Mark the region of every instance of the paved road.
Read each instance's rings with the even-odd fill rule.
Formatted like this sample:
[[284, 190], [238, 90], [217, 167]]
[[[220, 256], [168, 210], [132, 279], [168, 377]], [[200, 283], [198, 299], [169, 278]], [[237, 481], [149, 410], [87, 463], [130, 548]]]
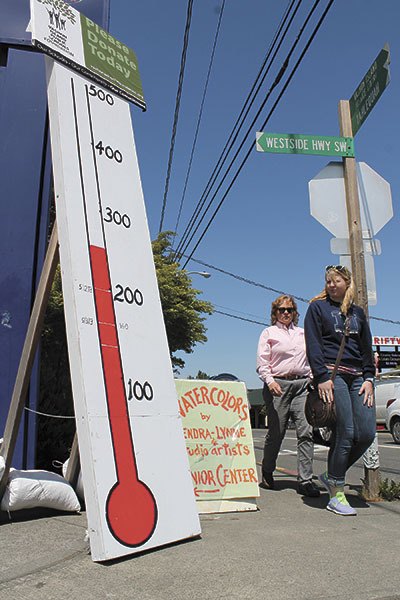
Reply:
[[[380, 458], [380, 471], [382, 479], [388, 478], [398, 482], [400, 481], [400, 445], [395, 444], [391, 435], [389, 432], [378, 432], [378, 443]], [[289, 429], [283, 442], [277, 463], [278, 467], [292, 470], [296, 470], [296, 436], [294, 430]], [[314, 473], [318, 474], [324, 471], [326, 467], [326, 459], [328, 448], [321, 446], [316, 446], [314, 452]], [[256, 458], [257, 462], [261, 463], [266, 429], [253, 429], [253, 435]], [[352, 481], [363, 476], [363, 463], [360, 461], [353, 466], [350, 473]]]
[[[295, 433], [289, 430], [279, 457], [276, 490], [261, 490], [257, 503], [260, 510], [250, 513], [207, 514], [201, 517], [202, 534], [200, 538], [103, 564], [92, 563], [85, 540], [86, 515], [44, 514], [13, 515], [10, 522], [5, 512], [0, 527], [2, 543], [0, 547], [0, 600], [130, 600], [277, 600], [400, 600], [397, 561], [399, 553], [400, 502], [367, 504], [357, 494], [362, 470], [358, 467], [351, 469], [346, 492], [351, 503], [358, 511], [358, 517], [342, 518], [326, 511], [327, 493], [316, 499], [303, 498], [296, 493], [296, 478], [287, 471], [296, 467]], [[399, 449], [392, 444], [388, 434], [379, 434], [383, 475], [398, 471]], [[265, 430], [254, 430], [254, 436], [257, 459], [261, 458]], [[321, 447], [316, 449], [315, 472], [323, 469], [327, 450]]]

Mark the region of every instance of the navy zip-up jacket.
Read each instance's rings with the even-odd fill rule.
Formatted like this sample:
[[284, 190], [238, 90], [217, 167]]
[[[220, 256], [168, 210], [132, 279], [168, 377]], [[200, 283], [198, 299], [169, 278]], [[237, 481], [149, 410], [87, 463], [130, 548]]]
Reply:
[[[335, 364], [344, 331], [345, 316], [340, 312], [340, 304], [333, 302], [329, 297], [325, 300], [316, 300], [310, 304], [305, 317], [304, 325], [307, 357], [313, 374], [314, 381], [318, 384], [329, 380], [330, 376], [326, 366]], [[350, 333], [345, 345], [340, 365], [361, 371], [364, 379], [375, 376], [375, 369], [372, 348], [372, 339], [370, 329], [363, 308], [353, 304], [349, 310], [348, 316], [350, 320]]]

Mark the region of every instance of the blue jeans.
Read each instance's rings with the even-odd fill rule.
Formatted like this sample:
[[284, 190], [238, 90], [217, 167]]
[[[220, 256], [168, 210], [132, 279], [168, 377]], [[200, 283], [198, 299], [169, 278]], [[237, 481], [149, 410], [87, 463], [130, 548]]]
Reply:
[[332, 443], [328, 455], [328, 477], [331, 484], [339, 487], [344, 486], [346, 472], [363, 454], [372, 443], [374, 439], [376, 430], [376, 415], [375, 406], [369, 407], [363, 403], [364, 394], [359, 395], [359, 391], [363, 381], [362, 377], [347, 375], [341, 373], [334, 378], [334, 393], [336, 413], [336, 425], [333, 432]]

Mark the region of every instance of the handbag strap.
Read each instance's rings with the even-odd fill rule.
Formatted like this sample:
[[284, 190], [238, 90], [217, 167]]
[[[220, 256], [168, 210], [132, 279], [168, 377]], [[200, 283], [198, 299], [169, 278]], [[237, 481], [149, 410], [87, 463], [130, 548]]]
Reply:
[[349, 334], [349, 321], [348, 316], [345, 321], [344, 327], [344, 331], [340, 346], [332, 374], [330, 379], [333, 380], [335, 377], [337, 372], [343, 355], [344, 349], [345, 344]]

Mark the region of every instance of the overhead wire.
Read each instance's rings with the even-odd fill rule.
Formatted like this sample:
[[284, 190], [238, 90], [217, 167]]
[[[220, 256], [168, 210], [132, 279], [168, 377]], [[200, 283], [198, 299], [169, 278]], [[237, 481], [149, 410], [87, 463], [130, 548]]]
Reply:
[[187, 14], [185, 28], [184, 39], [181, 60], [179, 77], [175, 108], [170, 147], [164, 193], [159, 228], [159, 233], [161, 232], [163, 225], [168, 194], [175, 143], [176, 134], [179, 116], [179, 112], [184, 76], [187, 52], [193, 5], [193, 0], [188, 0]]
[[[294, 294], [290, 292], [277, 289], [236, 274], [206, 262], [191, 257], [190, 260], [196, 263], [231, 277], [235, 279], [253, 286], [257, 287], [282, 295], [290, 295], [295, 299], [307, 304], [309, 305], [310, 299], [305, 298]], [[400, 321], [379, 317], [371, 316], [370, 314], [369, 319], [393, 324], [400, 325]], [[216, 310], [214, 312], [225, 314], [220, 311]], [[234, 317], [234, 315], [227, 315], [229, 316]]]
[[[261, 105], [249, 128], [246, 136], [243, 140], [230, 163], [228, 168], [223, 178], [209, 203], [189, 241], [181, 253], [187, 252], [187, 249], [203, 220], [233, 165], [249, 134], [253, 126], [265, 105], [273, 88], [277, 85], [288, 65], [290, 57], [301, 37], [301, 36], [320, 0], [316, 0], [303, 25], [277, 76], [264, 101]], [[307, 43], [284, 85], [278, 97], [264, 122], [260, 127], [263, 129], [273, 113], [299, 66], [326, 16], [329, 9], [334, 2], [331, 0], [323, 13]], [[253, 150], [254, 144], [252, 143], [244, 158], [240, 164], [231, 182], [228, 187], [200, 237], [192, 251], [193, 254], [201, 242], [204, 237], [226, 198], [248, 158]]]
[[216, 313], [229, 317], [233, 318], [252, 323], [256, 324], [261, 325], [267, 326], [267, 323], [259, 321], [257, 321], [243, 317], [242, 317], [235, 315], [230, 314], [219, 310], [215, 310], [212, 312]]
[[376, 317], [370, 315], [369, 318], [370, 319], [388, 323], [400, 325], [400, 321], [393, 320], [384, 318]]
[[289, 294], [295, 299], [308, 304], [309, 303], [309, 299], [299, 296], [292, 294], [290, 294], [286, 291], [277, 289], [267, 285], [260, 283], [254, 281], [248, 278], [238, 275], [205, 262], [191, 257], [189, 260], [206, 267], [229, 276], [235, 279], [251, 285], [255, 286], [280, 295]]
[[178, 213], [175, 228], [175, 233], [179, 232], [178, 231], [184, 200], [185, 199], [187, 187], [192, 165], [195, 150], [202, 116], [212, 67], [222, 19], [225, 5], [225, 0], [223, 0], [222, 6], [220, 12], [213, 44], [210, 60], [204, 88], [201, 103], [193, 142], [186, 175], [181, 199]]
[[[334, 0], [330, 0], [301, 53], [276, 100], [261, 127], [263, 129], [270, 118], [282, 97], [303, 59], [332, 5]], [[211, 225], [236, 180], [244, 165], [247, 161], [254, 148], [254, 143], [252, 143], [223, 196], [208, 222], [203, 232], [191, 252], [183, 267], [184, 268], [191, 257], [198, 247]], [[186, 253], [189, 245], [216, 196], [222, 184], [229, 172], [245, 140], [244, 141], [232, 160], [224, 177], [210, 201], [204, 214], [196, 229], [188, 243], [181, 253]], [[306, 26], [305, 22], [295, 43], [297, 44], [302, 32]], [[255, 118], [256, 120], [265, 104], [264, 101]], [[287, 58], [282, 67], [281, 71], [286, 69], [287, 65]], [[316, 0], [313, 11], [320, 0]], [[306, 21], [309, 22], [310, 14]], [[292, 53], [291, 49], [288, 56]]]
[[[268, 324], [267, 323], [246, 318], [235, 315], [218, 310], [214, 310], [213, 313], [217, 313], [232, 318], [249, 322], [256, 324], [263, 325], [267, 326]], [[370, 316], [369, 315], [369, 319], [375, 320], [392, 324], [400, 325], [400, 321], [393, 320], [389, 319]]]
[[178, 255], [188, 238], [213, 186], [226, 161], [231, 150], [235, 142], [264, 81], [285, 38], [302, 1], [298, 0], [297, 5], [291, 16], [289, 21], [273, 56], [263, 75], [262, 74], [278, 39], [289, 17], [290, 12], [296, 0], [291, 0], [287, 7], [257, 75], [255, 80], [229, 136], [227, 141], [211, 174], [203, 192], [184, 232], [175, 252]]
[[259, 316], [252, 313], [242, 311], [228, 307], [216, 304], [213, 304], [214, 307], [218, 309], [228, 310], [232, 312], [236, 313], [240, 315], [244, 315], [247, 317], [251, 317], [259, 319], [263, 318]]
[[[161, 231], [164, 217], [169, 184], [176, 133], [183, 82], [190, 28], [193, 4], [193, 0], [189, 0], [188, 5], [183, 47], [178, 87], [175, 110], [168, 164], [166, 180], [159, 231]], [[190, 260], [207, 267], [228, 275], [246, 283], [277, 293], [282, 294], [288, 293], [232, 273], [199, 260], [193, 258], [194, 253], [211, 224], [227, 195], [248, 158], [253, 147], [253, 143], [246, 155], [224, 195], [217, 208], [214, 212], [206, 228], [189, 256], [182, 254], [187, 259], [183, 267], [184, 268]], [[334, 1], [330, 0], [293, 69], [261, 128], [264, 128], [300, 64]], [[289, 58], [300, 38], [301, 34], [320, 0], [316, 0], [313, 7], [310, 12], [297, 37], [294, 45], [290, 51], [283, 64], [279, 73], [270, 89], [270, 91], [279, 83], [288, 65]], [[214, 312], [230, 317], [258, 324], [265, 325], [265, 323], [230, 314], [219, 310], [214, 310]], [[380, 317], [370, 316], [369, 318], [377, 321], [400, 325], [400, 321]], [[231, 133], [231, 137], [237, 125], [240, 118], [243, 114], [247, 103], [255, 87], [256, 81], [246, 100], [245, 104]], [[294, 4], [294, 0], [291, 3], [287, 8], [284, 16], [281, 21], [281, 26], [278, 28], [280, 32], [290, 10]], [[216, 37], [214, 43], [212, 55], [213, 56], [225, 1], [224, 0], [218, 24]], [[296, 299], [309, 304], [309, 300], [293, 294], [290, 294]], [[251, 128], [265, 104], [264, 102], [252, 123]], [[266, 75], [261, 82], [255, 94], [256, 96]], [[229, 166], [224, 179], [232, 166], [233, 160]], [[302, 0], [299, 0], [296, 10], [297, 10]], [[228, 137], [228, 141], [224, 148], [223, 153], [230, 139]], [[206, 187], [207, 188], [211, 180], [212, 175]], [[275, 35], [274, 42], [279, 34]], [[265, 60], [260, 71], [265, 65]], [[249, 114], [247, 110], [245, 117]], [[254, 97], [250, 105], [254, 102]], [[204, 100], [205, 94], [202, 95]], [[192, 155], [194, 151], [192, 147]], [[235, 139], [237, 139], [237, 133]]]
[[[268, 324], [264, 322], [254, 320], [242, 317], [228, 313], [218, 310], [214, 310], [213, 313], [217, 313], [228, 317], [256, 324], [267, 326]], [[393, 320], [382, 318], [369, 316], [369, 320], [370, 319], [393, 324], [400, 325], [400, 321]]]
[[[260, 78], [277, 40], [284, 26], [295, 0], [292, 0], [288, 6], [273, 39], [251, 89], [217, 162], [194, 212], [179, 243], [177, 250], [177, 255], [182, 246], [186, 241], [211, 190], [225, 162], [232, 147], [235, 142], [252, 106], [264, 80], [269, 71], [275, 57], [284, 39], [302, 0], [298, 0], [297, 6], [283, 35], [276, 51], [269, 65], [260, 81]], [[258, 81], [260, 83], [254, 93]], [[235, 133], [236, 127], [238, 132]], [[251, 98], [254, 92], [253, 98]]]

